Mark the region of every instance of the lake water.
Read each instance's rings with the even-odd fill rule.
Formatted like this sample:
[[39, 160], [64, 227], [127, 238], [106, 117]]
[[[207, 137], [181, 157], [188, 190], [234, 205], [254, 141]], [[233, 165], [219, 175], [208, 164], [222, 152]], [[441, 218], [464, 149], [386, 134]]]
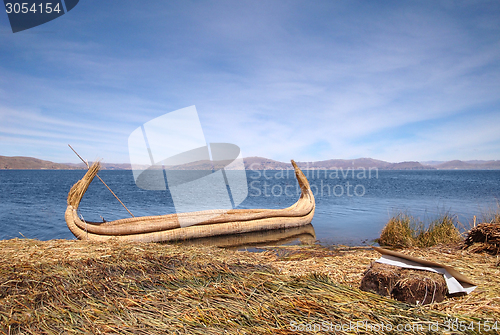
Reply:
[[[405, 171], [361, 170], [315, 171], [305, 171], [316, 197], [316, 211], [312, 223], [318, 241], [322, 244], [337, 244], [360, 245], [376, 238], [390, 217], [400, 211], [404, 211], [423, 220], [430, 219], [446, 212], [457, 215], [460, 222], [467, 227], [471, 224], [475, 214], [479, 220], [488, 212], [497, 208], [500, 195], [500, 171], [465, 171], [457, 170]], [[73, 184], [82, 177], [85, 171], [78, 170], [0, 170], [0, 239], [20, 238], [53, 239], [74, 239], [64, 220], [67, 193]], [[237, 208], [282, 208], [293, 204], [298, 198], [297, 184], [293, 171], [247, 171], [248, 187], [248, 197]], [[174, 213], [173, 203], [169, 191], [144, 191], [135, 185], [131, 171], [115, 171], [105, 170], [98, 173], [136, 216]], [[98, 180], [94, 180], [84, 197], [80, 206], [80, 212], [86, 220], [100, 221], [102, 216], [108, 221], [129, 216], [125, 210]]]

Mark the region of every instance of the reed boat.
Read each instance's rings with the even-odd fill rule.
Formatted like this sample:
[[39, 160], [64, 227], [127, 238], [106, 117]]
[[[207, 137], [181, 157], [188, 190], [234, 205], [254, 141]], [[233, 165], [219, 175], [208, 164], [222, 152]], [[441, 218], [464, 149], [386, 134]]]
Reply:
[[[84, 220], [78, 215], [78, 208], [83, 196], [100, 169], [100, 165], [97, 161], [90, 167], [82, 179], [77, 182], [69, 191], [65, 219], [69, 229], [78, 239], [100, 241], [114, 240], [136, 242], [163, 242], [255, 232], [306, 226], [311, 222], [315, 211], [315, 200], [308, 181], [303, 173], [292, 159], [292, 164], [302, 193], [296, 203], [289, 207], [281, 209], [250, 209], [210, 210], [154, 216], [134, 217], [105, 222], [92, 222]], [[192, 225], [179, 225], [180, 217], [183, 223], [192, 221]]]

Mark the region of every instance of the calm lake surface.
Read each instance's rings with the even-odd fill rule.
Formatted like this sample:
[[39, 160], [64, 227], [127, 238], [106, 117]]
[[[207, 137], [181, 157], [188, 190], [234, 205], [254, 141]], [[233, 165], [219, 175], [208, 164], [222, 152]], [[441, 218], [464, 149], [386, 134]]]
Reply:
[[[446, 171], [368, 171], [354, 170], [313, 171], [305, 171], [316, 197], [316, 212], [312, 223], [318, 241], [322, 244], [337, 244], [360, 245], [376, 238], [390, 217], [400, 211], [404, 211], [423, 220], [428, 220], [447, 212], [457, 215], [459, 220], [465, 227], [469, 227], [475, 214], [480, 221], [486, 213], [496, 210], [500, 196], [500, 171], [464, 171], [460, 170]], [[84, 170], [0, 170], [0, 239], [22, 238], [51, 239], [74, 239], [64, 220], [67, 194], [72, 185], [84, 175]], [[298, 199], [299, 191], [293, 171], [247, 171], [248, 196], [237, 208], [283, 208], [292, 204]], [[98, 173], [136, 216], [165, 214], [175, 212], [169, 191], [146, 191], [136, 187], [131, 171], [111, 171], [105, 170]], [[81, 203], [80, 212], [86, 220], [101, 221], [101, 215], [108, 221], [129, 216], [125, 210], [98, 180], [94, 180]]]

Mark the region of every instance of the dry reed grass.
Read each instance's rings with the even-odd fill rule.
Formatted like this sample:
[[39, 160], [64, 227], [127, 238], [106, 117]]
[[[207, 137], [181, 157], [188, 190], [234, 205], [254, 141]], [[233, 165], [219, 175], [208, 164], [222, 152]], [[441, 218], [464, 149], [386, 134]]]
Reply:
[[415, 245], [416, 232], [415, 225], [413, 217], [410, 216], [405, 213], [400, 213], [395, 216], [391, 218], [383, 229], [381, 233], [380, 238], [376, 241], [381, 245], [385, 246], [402, 247], [411, 247]]
[[374, 324], [427, 324], [437, 321], [441, 326], [449, 317], [470, 322], [500, 319], [500, 269], [495, 266], [496, 257], [485, 254], [471, 254], [454, 246], [425, 249], [410, 249], [403, 252], [450, 265], [475, 281], [480, 287], [469, 296], [449, 299], [440, 303], [416, 307], [373, 294], [361, 291], [357, 288], [366, 267], [380, 255], [369, 248], [326, 248], [317, 246], [280, 248], [274, 247], [260, 253], [252, 253], [201, 246], [177, 246], [160, 244], [75, 241], [55, 240], [46, 242], [14, 239], [0, 242], [0, 334], [66, 334], [81, 333], [104, 334], [219, 334], [225, 332], [231, 334], [292, 334], [290, 323], [320, 323], [324, 321], [336, 324], [364, 321]]
[[390, 219], [382, 231], [380, 237], [377, 241], [380, 245], [403, 248], [412, 247], [428, 247], [440, 244], [453, 243], [461, 241], [462, 237], [457, 227], [458, 223], [454, 217], [448, 214], [445, 214], [428, 224], [426, 224], [405, 213], [400, 213]]

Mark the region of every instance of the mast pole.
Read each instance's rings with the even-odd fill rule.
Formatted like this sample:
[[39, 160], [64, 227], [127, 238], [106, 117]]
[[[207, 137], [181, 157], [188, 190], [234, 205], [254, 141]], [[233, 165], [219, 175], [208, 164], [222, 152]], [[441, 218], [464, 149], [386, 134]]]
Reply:
[[[135, 217], [128, 209], [118, 197], [109, 187], [101, 178], [99, 175], [96, 175], [98, 178], [111, 193], [120, 203], [127, 211], [132, 217]], [[72, 150], [82, 161], [82, 162], [86, 164], [87, 168], [90, 168], [88, 162], [81, 157], [69, 143], [68, 145]]]

